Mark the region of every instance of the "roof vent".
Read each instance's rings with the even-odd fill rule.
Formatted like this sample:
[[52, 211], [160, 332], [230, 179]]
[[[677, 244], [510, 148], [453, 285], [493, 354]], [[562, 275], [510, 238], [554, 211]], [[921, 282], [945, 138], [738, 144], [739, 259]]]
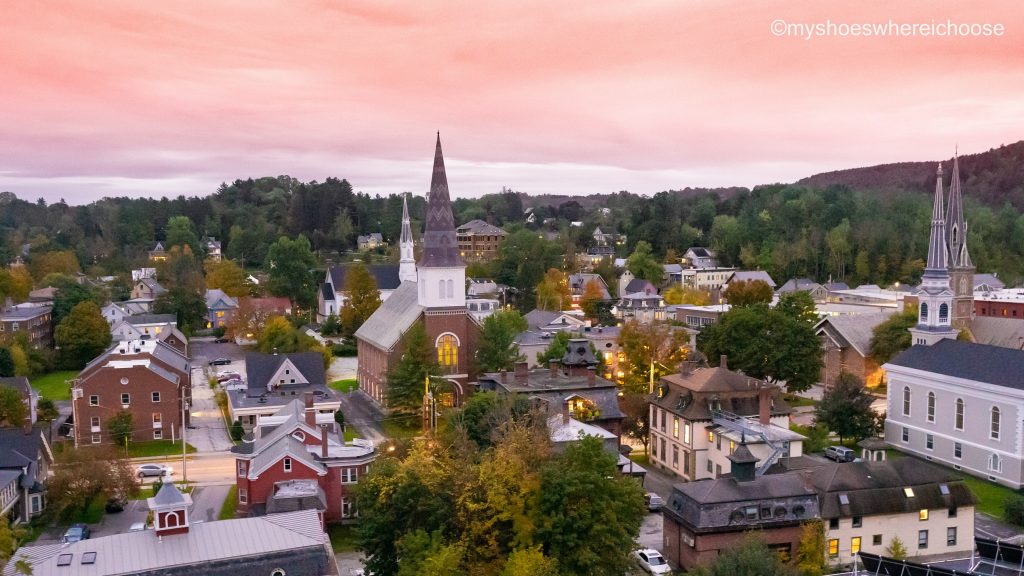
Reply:
[[913, 488], [909, 487], [905, 487], [904, 489], [904, 493], [907, 498], [911, 498], [916, 497], [914, 493]]
[[82, 554], [81, 565], [88, 565], [95, 564], [96, 560], [97, 552], [86, 552]]
[[939, 485], [940, 492], [942, 496], [947, 496], [951, 493], [950, 492], [948, 485], [943, 483]]
[[70, 566], [73, 558], [73, 554], [60, 554], [58, 556], [56, 565], [59, 567], [62, 566]]

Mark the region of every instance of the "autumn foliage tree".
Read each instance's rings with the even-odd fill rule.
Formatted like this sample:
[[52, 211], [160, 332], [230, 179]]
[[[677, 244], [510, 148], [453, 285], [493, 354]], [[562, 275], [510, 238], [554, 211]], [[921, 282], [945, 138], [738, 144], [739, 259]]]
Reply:
[[667, 305], [677, 305], [684, 304], [698, 306], [705, 306], [710, 304], [710, 294], [706, 291], [681, 285], [682, 284], [674, 284], [663, 291], [662, 295], [664, 300]]
[[135, 473], [129, 462], [121, 457], [119, 451], [112, 447], [89, 447], [76, 450], [65, 450], [58, 459], [58, 466], [54, 466], [54, 474], [47, 482], [47, 514], [54, 518], [62, 519], [87, 507], [92, 500], [102, 494], [111, 499], [127, 500], [137, 495], [139, 488]]
[[652, 368], [655, 383], [661, 377], [676, 370], [680, 362], [685, 359], [688, 351], [688, 336], [685, 330], [677, 328], [666, 322], [643, 323], [631, 319], [622, 326], [618, 340], [623, 357], [618, 366], [625, 373], [623, 383], [627, 390], [642, 393], [648, 392]]
[[570, 304], [572, 299], [567, 277], [561, 270], [554, 268], [549, 268], [545, 274], [542, 280], [536, 287], [536, 305], [540, 310], [559, 311], [566, 309]]
[[233, 261], [225, 259], [220, 261], [208, 260], [204, 263], [206, 289], [220, 289], [227, 295], [235, 298], [248, 295], [249, 291], [244, 270]]
[[583, 289], [580, 299], [580, 306], [587, 318], [594, 319], [598, 317], [599, 311], [598, 307], [600, 303], [606, 299], [606, 291], [600, 281], [592, 278], [585, 283]]
[[763, 280], [756, 279], [754, 280], [746, 280], [731, 282], [723, 294], [729, 304], [735, 307], [743, 307], [761, 304], [766, 305], [772, 302], [773, 292], [770, 285]]

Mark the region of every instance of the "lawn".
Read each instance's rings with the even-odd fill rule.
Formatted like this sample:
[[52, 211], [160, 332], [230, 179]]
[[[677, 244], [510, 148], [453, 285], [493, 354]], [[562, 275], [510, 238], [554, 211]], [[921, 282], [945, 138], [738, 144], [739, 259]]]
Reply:
[[783, 398], [787, 404], [792, 407], [815, 406], [819, 403], [814, 400], [807, 398], [799, 396], [793, 395], [787, 395]]
[[347, 393], [358, 389], [358, 381], [355, 379], [341, 379], [330, 383], [330, 387], [340, 392]]
[[344, 440], [346, 443], [350, 442], [354, 439], [359, 437], [357, 431], [352, 426], [347, 426], [344, 433]]
[[232, 519], [236, 517], [236, 512], [238, 500], [237, 491], [237, 485], [232, 485], [225, 499], [219, 514], [218, 520]]
[[31, 386], [40, 393], [41, 396], [51, 400], [71, 400], [70, 388], [66, 381], [74, 378], [78, 375], [78, 371], [57, 371], [34, 378], [30, 380]]
[[977, 510], [999, 519], [1003, 518], [1003, 503], [1018, 493], [1012, 489], [980, 478], [968, 475], [964, 475], [964, 482], [970, 489], [978, 500], [976, 507]]
[[[182, 453], [180, 441], [172, 443], [172, 440], [150, 440], [152, 441], [134, 442], [130, 442], [128, 446], [127, 453], [129, 458], [135, 458], [165, 456], [176, 456]], [[186, 449], [188, 453], [192, 453], [196, 452], [196, 448], [188, 443]]]
[[637, 464], [645, 467], [649, 465], [649, 455], [640, 451], [634, 450], [629, 456], [630, 459]]
[[423, 434], [422, 424], [418, 418], [384, 418], [381, 422], [381, 426], [384, 433], [388, 438], [395, 439], [407, 439], [417, 437]]
[[327, 524], [327, 530], [334, 553], [349, 552], [356, 550], [355, 525], [331, 524]]

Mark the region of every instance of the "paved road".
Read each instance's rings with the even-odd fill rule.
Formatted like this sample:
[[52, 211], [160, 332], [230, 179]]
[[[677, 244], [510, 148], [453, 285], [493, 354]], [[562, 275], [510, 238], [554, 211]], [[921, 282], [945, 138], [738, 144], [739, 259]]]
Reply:
[[346, 424], [353, 426], [358, 430], [360, 437], [372, 441], [376, 446], [388, 439], [381, 426], [383, 415], [378, 406], [361, 389], [353, 392], [340, 394], [341, 400], [341, 410], [345, 417]]
[[[214, 453], [190, 454], [187, 460], [187, 478], [190, 483], [196, 483], [206, 485], [230, 485], [235, 484], [235, 459], [230, 453], [224, 452]], [[182, 467], [182, 456], [156, 460], [147, 459], [146, 462], [156, 462], [166, 464], [173, 468], [173, 477], [176, 482], [183, 480]], [[151, 484], [156, 478], [146, 478], [143, 484]]]

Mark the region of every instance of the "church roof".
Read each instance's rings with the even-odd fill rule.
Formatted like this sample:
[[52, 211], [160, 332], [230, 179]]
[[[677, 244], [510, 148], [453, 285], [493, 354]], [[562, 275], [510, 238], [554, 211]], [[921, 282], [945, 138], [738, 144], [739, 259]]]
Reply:
[[[399, 266], [394, 264], [372, 264], [364, 266], [375, 280], [378, 290], [394, 290], [400, 285], [399, 274]], [[341, 292], [345, 290], [345, 284], [346, 278], [350, 265], [340, 265], [338, 266], [331, 266], [329, 270], [332, 284], [334, 288], [335, 292]]]
[[1024, 322], [1014, 318], [1009, 318], [978, 316], [971, 320], [970, 329], [973, 338], [976, 343], [1009, 348], [1021, 349], [1024, 345]]
[[930, 346], [915, 345], [902, 353], [887, 364], [886, 369], [893, 366], [904, 367], [967, 380], [1024, 390], [1024, 371], [1020, 371], [1020, 366], [1024, 366], [1024, 351], [950, 339], [943, 339]]
[[427, 209], [425, 230], [423, 238], [423, 252], [418, 267], [432, 267], [436, 268], [459, 267], [464, 265], [459, 253], [454, 221], [439, 134], [438, 134], [430, 189], [427, 200]]
[[937, 170], [936, 185], [933, 203], [933, 211], [931, 223], [929, 246], [925, 271], [925, 277], [938, 277], [947, 273], [948, 257], [948, 248], [946, 241], [945, 216], [943, 206], [942, 168], [940, 163]]
[[366, 341], [378, 348], [385, 350], [389, 350], [400, 340], [403, 335], [421, 315], [423, 308], [418, 302], [417, 289], [418, 284], [414, 282], [403, 282], [377, 309], [355, 333], [357, 339]]
[[411, 228], [407, 202], [408, 194], [403, 194], [403, 204], [402, 225], [401, 230], [400, 243], [404, 244], [413, 242], [413, 237], [411, 232]]
[[877, 314], [861, 314], [830, 316], [823, 319], [814, 327], [817, 334], [824, 330], [837, 340], [839, 344], [852, 346], [857, 353], [866, 358], [870, 355], [870, 341], [873, 335], [873, 329], [889, 318], [892, 313], [879, 313]]

